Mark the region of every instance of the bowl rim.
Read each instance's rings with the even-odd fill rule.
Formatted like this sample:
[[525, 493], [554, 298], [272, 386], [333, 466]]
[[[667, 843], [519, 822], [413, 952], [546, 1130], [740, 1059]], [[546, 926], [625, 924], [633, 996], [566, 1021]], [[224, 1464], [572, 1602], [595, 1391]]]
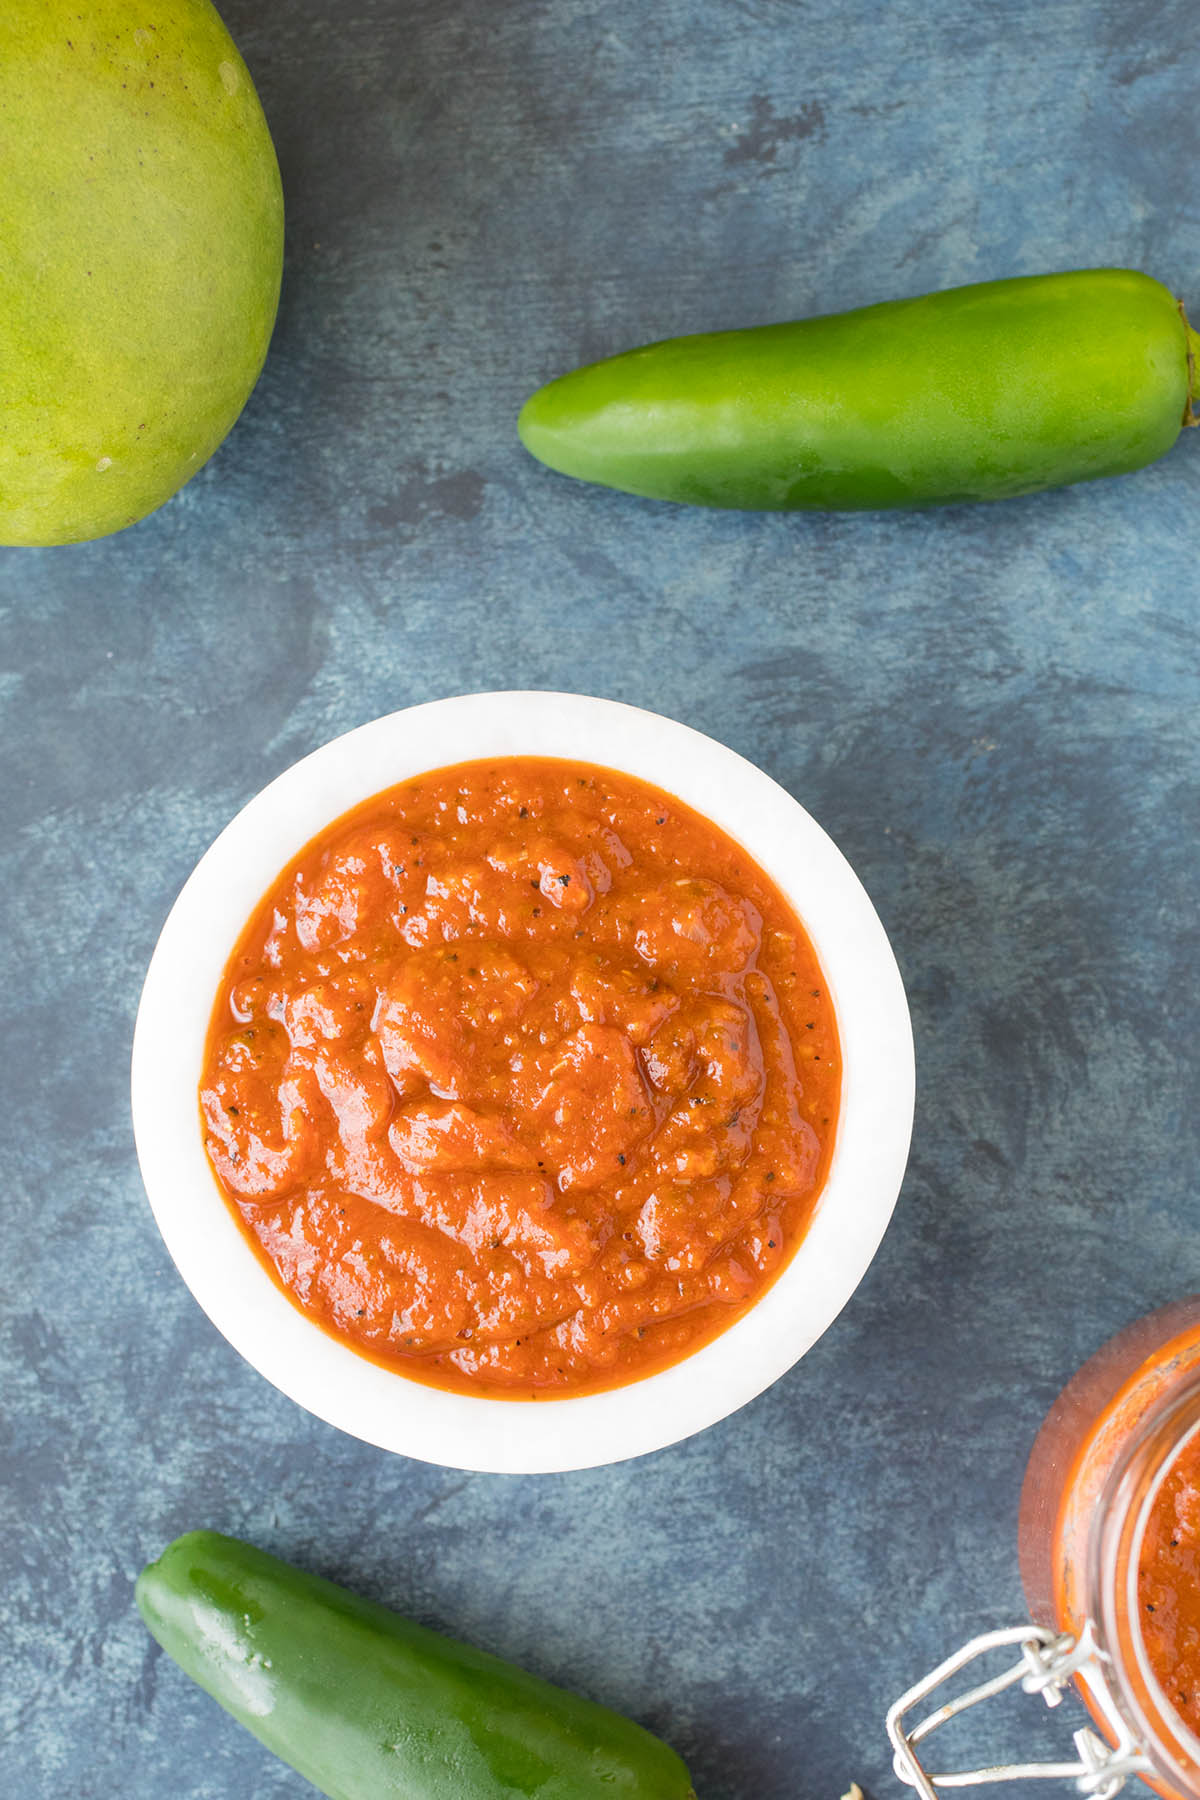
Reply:
[[[502, 1473], [550, 1473], [600, 1466], [664, 1448], [723, 1419], [762, 1392], [797, 1362], [835, 1319], [865, 1274], [894, 1210], [909, 1152], [915, 1093], [913, 1038], [903, 982], [886, 934], [860, 881], [833, 841], [789, 793], [756, 765], [691, 727], [621, 702], [545, 689], [464, 694], [404, 708], [339, 735], [292, 764], [245, 804], [202, 856], [172, 907], [150, 961], [137, 1016], [132, 1051], [132, 1113], [138, 1158], [154, 1219], [182, 1279], [220, 1334], [269, 1382], [324, 1421], [383, 1449], [458, 1469]], [[311, 1321], [276, 1285], [237, 1226], [204, 1153], [197, 1096], [212, 999], [244, 922], [278, 874], [313, 836], [361, 801], [417, 774], [492, 756], [548, 756], [612, 768], [656, 785], [710, 819], [744, 848], [779, 886], [808, 930], [832, 998], [843, 1058], [842, 1099], [832, 1162], [809, 1229], [785, 1269], [747, 1313], [702, 1348], [660, 1372], [597, 1394], [527, 1401], [458, 1394], [420, 1384], [362, 1356]]]

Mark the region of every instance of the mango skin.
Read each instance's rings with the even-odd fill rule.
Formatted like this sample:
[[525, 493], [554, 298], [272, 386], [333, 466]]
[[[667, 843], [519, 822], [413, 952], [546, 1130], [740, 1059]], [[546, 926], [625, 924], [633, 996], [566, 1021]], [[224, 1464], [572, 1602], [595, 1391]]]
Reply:
[[277, 309], [283, 254], [283, 203], [278, 165], [264, 116], [246, 67], [209, 0], [5, 0], [0, 10], [0, 544], [49, 545], [92, 539], [120, 530], [157, 508], [202, 467], [232, 427], [261, 372]]
[[669, 339], [582, 368], [542, 386], [524, 405], [517, 426], [525, 448], [555, 471], [646, 497], [708, 506], [763, 510], [869, 510], [997, 500], [1133, 471], [1163, 456], [1192, 417], [1198, 343], [1173, 295], [1150, 276], [1123, 269], [1095, 269], [994, 281], [786, 324]]

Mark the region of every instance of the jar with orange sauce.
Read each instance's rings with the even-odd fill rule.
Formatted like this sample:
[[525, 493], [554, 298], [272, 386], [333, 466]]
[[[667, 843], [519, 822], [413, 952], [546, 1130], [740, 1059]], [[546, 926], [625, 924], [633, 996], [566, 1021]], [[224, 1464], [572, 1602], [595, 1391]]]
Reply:
[[[897, 1701], [887, 1716], [897, 1774], [929, 1800], [946, 1788], [1022, 1778], [1072, 1778], [1080, 1792], [1108, 1800], [1135, 1774], [1166, 1800], [1200, 1800], [1200, 1298], [1199, 1294], [1166, 1307], [1128, 1327], [1102, 1347], [1075, 1375], [1051, 1408], [1035, 1442], [1022, 1489], [1018, 1530], [1020, 1566], [1032, 1623], [987, 1634], [963, 1647]], [[1016, 1684], [1056, 1706], [1072, 1683], [1080, 1691], [1095, 1724], [1074, 1731], [1076, 1761], [1000, 1765], [946, 1775], [930, 1775], [917, 1748], [930, 1733], [964, 1710]], [[1021, 1659], [931, 1712], [916, 1725], [905, 1725], [906, 1715], [962, 1669], [1007, 1647]]]

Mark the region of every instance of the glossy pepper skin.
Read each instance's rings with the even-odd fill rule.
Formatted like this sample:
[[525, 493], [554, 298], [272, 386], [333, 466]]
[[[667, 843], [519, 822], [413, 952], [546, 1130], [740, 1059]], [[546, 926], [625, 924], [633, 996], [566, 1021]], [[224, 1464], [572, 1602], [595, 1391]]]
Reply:
[[638, 1725], [476, 1649], [457, 1643], [231, 1537], [196, 1531], [178, 1539], [139, 1575], [135, 1597], [145, 1623], [167, 1653], [235, 1718], [332, 1800], [694, 1800], [687, 1771], [673, 1751]]
[[1200, 342], [1168, 289], [1134, 270], [1099, 269], [995, 281], [788, 324], [669, 339], [585, 367], [541, 387], [524, 406], [517, 428], [528, 450], [557, 471], [647, 497], [730, 508], [856, 510], [995, 500], [1135, 470], [1163, 456], [1192, 417]]

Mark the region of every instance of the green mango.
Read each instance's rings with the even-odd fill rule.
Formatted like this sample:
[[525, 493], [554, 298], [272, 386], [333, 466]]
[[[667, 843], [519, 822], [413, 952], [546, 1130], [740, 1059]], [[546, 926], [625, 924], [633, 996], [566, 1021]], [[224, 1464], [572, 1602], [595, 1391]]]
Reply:
[[205, 464], [237, 419], [262, 367], [276, 314], [282, 266], [283, 208], [279, 171], [269, 132], [248, 71], [210, 0], [4, 0], [0, 10], [0, 544], [47, 545], [93, 539], [129, 526], [162, 504]]

